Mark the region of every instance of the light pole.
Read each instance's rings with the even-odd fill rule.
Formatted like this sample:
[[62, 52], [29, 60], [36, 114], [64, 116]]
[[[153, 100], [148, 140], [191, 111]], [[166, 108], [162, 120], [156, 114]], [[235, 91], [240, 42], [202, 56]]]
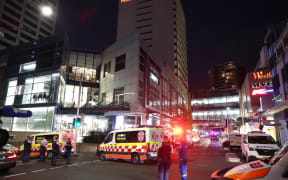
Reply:
[[228, 107], [226, 108], [227, 120], [227, 124], [228, 138], [228, 142], [230, 142], [230, 131], [229, 118], [229, 114], [228, 116], [230, 109], [230, 107]]
[[41, 8], [42, 15], [47, 16], [45, 17], [50, 17], [53, 13], [53, 11], [51, 7], [47, 5], [43, 5]]
[[[82, 98], [81, 99], [82, 91], [82, 87], [83, 75], [81, 72], [80, 77], [79, 90], [78, 95], [77, 110], [76, 119], [79, 118], [80, 118], [80, 108], [81, 104], [80, 102]], [[77, 144], [77, 140], [78, 132], [79, 128], [77, 127], [75, 127], [75, 149], [74, 153], [76, 154], [77, 152], [76, 153]], [[81, 129], [82, 127], [82, 118], [81, 120]]]

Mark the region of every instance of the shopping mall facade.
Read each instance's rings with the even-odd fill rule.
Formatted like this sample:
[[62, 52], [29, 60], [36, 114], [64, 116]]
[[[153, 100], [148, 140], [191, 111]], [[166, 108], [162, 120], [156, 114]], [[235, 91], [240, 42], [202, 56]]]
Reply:
[[79, 106], [79, 115], [82, 119], [82, 127], [79, 135], [85, 136], [91, 131], [105, 131], [109, 130], [136, 127], [142, 125], [168, 125], [174, 118], [186, 120], [188, 116], [188, 100], [187, 89], [173, 73], [170, 67], [155, 60], [149, 55], [149, 51], [141, 41], [136, 33], [112, 44], [102, 52], [97, 52], [88, 50], [70, 49], [67, 36], [57, 35], [37, 41], [20, 45], [0, 52], [0, 70], [4, 75], [2, 84], [1, 105], [20, 109], [32, 111], [32, 116], [27, 118], [9, 117], [1, 117], [4, 123], [4, 128], [14, 132], [46, 132], [72, 129], [73, 118], [77, 115], [77, 107]]

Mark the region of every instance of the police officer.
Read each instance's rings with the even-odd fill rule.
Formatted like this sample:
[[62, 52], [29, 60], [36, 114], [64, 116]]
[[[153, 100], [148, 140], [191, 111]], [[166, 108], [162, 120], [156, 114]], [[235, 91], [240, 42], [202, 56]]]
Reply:
[[24, 142], [24, 157], [23, 162], [28, 162], [29, 160], [30, 155], [31, 151], [31, 144], [32, 144], [30, 136], [27, 136], [27, 138]]
[[181, 137], [179, 146], [177, 148], [179, 159], [179, 167], [181, 175], [181, 179], [183, 180], [187, 180], [187, 160], [188, 144], [186, 138], [186, 134], [183, 134], [185, 135], [181, 135], [183, 136]]
[[44, 136], [43, 139], [40, 144], [40, 159], [41, 163], [43, 161], [45, 161], [46, 145], [47, 147], [48, 142]]
[[72, 146], [71, 138], [68, 138], [68, 139], [65, 145], [66, 152], [67, 164], [69, 164], [71, 158], [71, 154]]
[[52, 155], [51, 164], [52, 166], [56, 166], [56, 158], [59, 151], [59, 147], [58, 136], [54, 136], [54, 137], [52, 145]]

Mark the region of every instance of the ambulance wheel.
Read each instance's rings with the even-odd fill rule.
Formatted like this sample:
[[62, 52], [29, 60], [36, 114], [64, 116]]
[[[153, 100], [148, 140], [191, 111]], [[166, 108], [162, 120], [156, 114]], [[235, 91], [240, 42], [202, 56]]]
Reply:
[[47, 157], [48, 159], [52, 159], [52, 152], [50, 151], [47, 152]]
[[106, 159], [106, 157], [104, 153], [102, 153], [104, 152], [100, 153], [99, 157], [101, 161], [105, 161]]
[[137, 153], [133, 153], [135, 154], [132, 154], [132, 163], [135, 164], [139, 164], [140, 162], [140, 158], [138, 154]]

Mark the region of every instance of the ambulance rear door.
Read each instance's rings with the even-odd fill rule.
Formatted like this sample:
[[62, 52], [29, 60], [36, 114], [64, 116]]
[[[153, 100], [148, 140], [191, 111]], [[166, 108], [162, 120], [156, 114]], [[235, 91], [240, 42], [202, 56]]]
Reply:
[[165, 134], [163, 129], [157, 128], [151, 128], [149, 131], [149, 138], [150, 152], [157, 152], [158, 148], [162, 141], [164, 134]]

